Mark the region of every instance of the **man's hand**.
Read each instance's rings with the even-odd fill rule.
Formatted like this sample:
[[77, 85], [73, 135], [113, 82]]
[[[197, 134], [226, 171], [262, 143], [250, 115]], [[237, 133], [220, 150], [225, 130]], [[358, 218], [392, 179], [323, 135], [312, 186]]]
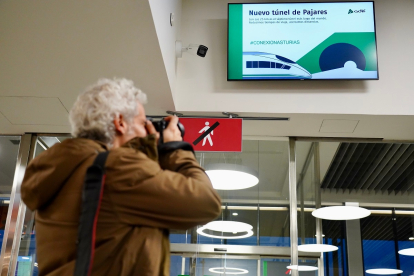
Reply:
[[177, 141], [182, 141], [181, 133], [177, 125], [179, 120], [177, 116], [170, 116], [163, 119], [168, 122], [169, 122], [167, 127], [164, 131], [163, 133], [163, 137], [164, 143], [168, 142]]
[[148, 134], [155, 134], [157, 139], [157, 143], [160, 136], [158, 132], [156, 130], [153, 124], [150, 120], [147, 119], [146, 121], [146, 125], [145, 126]]

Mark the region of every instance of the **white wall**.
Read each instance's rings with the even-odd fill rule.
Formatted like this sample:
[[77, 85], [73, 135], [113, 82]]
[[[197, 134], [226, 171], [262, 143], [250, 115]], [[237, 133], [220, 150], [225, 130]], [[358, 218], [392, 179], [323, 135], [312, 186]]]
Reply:
[[[414, 9], [414, 0], [375, 0], [379, 72], [379, 81], [281, 81], [259, 82], [230, 82], [226, 81], [227, 71], [227, 1], [217, 0], [183, 0], [182, 21], [182, 38], [183, 42], [204, 44], [210, 48], [205, 59], [196, 56], [186, 55], [178, 61], [177, 86], [175, 104], [178, 111], [196, 112], [215, 111], [270, 113], [351, 114], [414, 115], [414, 81], [413, 72], [414, 56], [412, 52], [414, 41], [414, 18], [411, 13]], [[239, 0], [233, 2], [243, 2]]]
[[[181, 16], [181, 0], [149, 0], [149, 2], [153, 18], [158, 39], [159, 45], [161, 49], [163, 59], [168, 79], [173, 97], [174, 95], [176, 80], [176, 66], [175, 43], [180, 34]], [[170, 14], [173, 12], [174, 18], [172, 26], [170, 24]]]

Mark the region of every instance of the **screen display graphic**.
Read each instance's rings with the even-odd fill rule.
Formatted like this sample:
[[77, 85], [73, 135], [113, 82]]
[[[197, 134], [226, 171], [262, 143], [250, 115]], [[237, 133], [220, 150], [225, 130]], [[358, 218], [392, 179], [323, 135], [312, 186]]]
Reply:
[[229, 4], [228, 13], [228, 80], [257, 80], [280, 79], [378, 79], [378, 72], [375, 29], [374, 2], [340, 2], [328, 3], [320, 2], [318, 3], [271, 3], [249, 4]]

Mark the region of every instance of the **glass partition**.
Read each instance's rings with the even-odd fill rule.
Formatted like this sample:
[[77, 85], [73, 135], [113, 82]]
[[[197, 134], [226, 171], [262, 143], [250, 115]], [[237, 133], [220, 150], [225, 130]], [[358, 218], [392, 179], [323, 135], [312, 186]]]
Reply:
[[[263, 257], [255, 255], [244, 255], [240, 256], [234, 255], [220, 255], [198, 254], [195, 259], [195, 265], [191, 267], [191, 262], [192, 258], [184, 255], [174, 255], [171, 256], [171, 265], [170, 276], [191, 275], [246, 275], [257, 276], [261, 275], [265, 276], [278, 275], [290, 275], [292, 270], [287, 267], [290, 265], [290, 258], [277, 258]], [[314, 266], [317, 261], [318, 260], [302, 258], [299, 261], [299, 265]], [[319, 272], [315, 271], [301, 271], [300, 276], [317, 276]]]
[[0, 197], [3, 201], [5, 200], [9, 200], [12, 189], [14, 176], [15, 174], [16, 164], [19, 148], [21, 136], [0, 136]]
[[[395, 250], [395, 244], [393, 224], [393, 218], [391, 213], [387, 214], [374, 214], [361, 220], [361, 231], [363, 242], [364, 269], [366, 270], [370, 269], [385, 268], [397, 268], [397, 260], [398, 254]], [[412, 274], [404, 274], [408, 276]]]
[[[38, 266], [36, 258], [36, 232], [34, 216], [34, 212], [25, 207], [25, 210], [22, 228], [22, 232], [21, 239], [19, 247], [15, 270], [17, 276], [32, 276], [38, 275]], [[35, 157], [55, 144], [60, 142], [70, 137], [68, 136], [55, 137], [53, 136], [41, 136], [37, 137], [34, 149], [32, 149], [34, 152], [33, 158]]]
[[7, 217], [12, 189], [14, 177], [15, 175], [16, 165], [21, 137], [19, 136], [0, 136], [0, 250], [2, 246]]
[[[205, 230], [206, 235], [199, 235], [196, 228], [185, 231], [171, 231], [170, 239], [172, 243], [183, 243], [237, 245], [252, 246], [263, 245], [270, 246], [289, 247], [289, 241], [288, 182], [287, 141], [248, 141], [243, 141], [243, 153], [197, 153], [196, 155], [200, 163], [208, 170], [210, 165], [223, 164], [239, 165], [252, 171], [259, 180], [258, 184], [245, 189], [223, 190], [218, 190], [223, 200], [222, 212], [216, 221], [227, 222], [238, 222], [251, 227], [246, 231], [237, 230], [229, 232]], [[35, 276], [38, 272], [36, 259], [34, 214], [26, 208], [24, 218], [24, 222], [15, 271], [31, 271]], [[69, 137], [38, 136], [35, 144], [33, 158], [55, 144]], [[198, 273], [202, 273], [202, 261], [207, 263], [222, 262], [210, 258], [206, 261], [196, 258], [191, 258], [197, 269]], [[253, 263], [254, 269], [254, 275], [256, 275], [258, 264], [256, 259]], [[222, 238], [223, 234], [231, 238]]]
[[395, 228], [396, 238], [398, 245], [398, 260], [400, 264], [400, 268], [404, 271], [405, 275], [414, 275], [414, 208], [409, 210], [410, 213], [406, 212], [402, 214], [398, 214], [399, 210], [395, 210], [396, 215], [395, 216]]
[[[197, 152], [196, 156], [201, 165], [206, 169], [207, 173], [221, 167], [225, 170], [228, 168], [238, 170], [245, 173], [254, 175], [258, 179], [258, 183], [248, 188], [242, 188], [242, 179], [236, 180], [230, 177], [224, 183], [219, 183], [210, 175], [212, 182], [222, 199], [222, 214], [215, 220], [227, 223], [238, 223], [236, 227], [241, 227], [240, 230], [228, 231], [216, 231], [203, 226], [187, 231], [171, 231], [170, 239], [172, 243], [222, 244], [257, 246], [289, 246], [289, 214], [288, 209], [289, 203], [288, 198], [289, 194], [288, 173], [288, 141], [243, 140], [243, 149], [242, 153], [223, 153]], [[197, 236], [192, 238], [192, 234]]]
[[285, 205], [281, 204], [275, 207], [269, 206], [261, 206], [259, 215], [260, 219], [260, 245], [265, 246], [290, 247], [290, 223], [289, 208], [288, 204]]
[[[313, 275], [342, 276], [353, 275], [353, 271], [364, 271], [378, 268], [382, 265], [403, 270], [402, 276], [413, 275], [414, 257], [410, 250], [414, 248], [414, 144], [397, 143], [319, 142], [321, 141], [296, 141], [296, 184], [297, 204], [298, 246], [320, 244], [336, 246], [336, 250], [323, 253], [311, 253], [299, 250], [299, 265], [318, 268], [321, 272], [299, 272], [300, 275]], [[234, 187], [216, 187], [222, 199], [222, 212], [216, 220], [222, 228], [209, 228], [202, 225], [186, 231], [171, 230], [170, 242], [178, 246], [213, 247], [206, 251], [174, 255], [171, 260], [171, 275], [214, 275], [223, 273], [208, 270], [214, 265], [226, 267], [230, 264], [238, 265], [253, 275], [289, 274], [287, 267], [290, 263], [289, 166], [289, 142], [285, 140], [244, 140], [242, 153], [217, 153], [197, 152], [195, 156], [208, 173], [224, 166], [257, 177], [258, 183], [249, 187], [239, 188], [244, 179], [234, 180], [234, 176], [223, 182], [224, 186], [234, 183]], [[37, 273], [35, 242], [36, 229], [32, 213], [22, 207], [22, 232], [14, 266], [10, 273]], [[312, 213], [322, 207], [344, 206], [342, 205], [359, 206], [370, 210], [372, 214], [365, 218], [354, 220], [342, 220], [338, 213], [334, 219], [318, 219]], [[69, 136], [34, 136], [34, 146], [31, 150], [33, 157]], [[10, 198], [11, 185], [3, 181], [0, 186]], [[216, 249], [234, 248], [232, 254], [217, 254]], [[228, 222], [236, 222], [238, 228], [226, 229], [223, 225]], [[7, 166], [0, 166], [1, 177], [11, 173], [6, 170]], [[11, 149], [14, 144], [6, 137], [5, 144]], [[0, 163], [4, 155], [4, 147], [0, 147]], [[269, 254], [252, 254], [255, 249]], [[7, 205], [7, 196], [3, 196], [2, 203]], [[357, 260], [351, 260], [360, 254]]]
[[324, 263], [323, 268], [325, 272], [325, 275], [338, 275], [343, 276], [348, 275], [347, 268], [348, 270], [347, 260], [346, 237], [345, 233], [346, 229], [345, 222], [341, 221], [325, 220], [323, 223], [323, 243], [328, 245], [332, 245], [338, 247], [338, 250], [330, 252], [323, 253], [323, 257]]
[[402, 276], [409, 276], [413, 274], [414, 270], [414, 242], [413, 233], [414, 209], [406, 209], [402, 210], [398, 209], [384, 209], [380, 211], [372, 211], [376, 213], [361, 221], [361, 227], [363, 240], [364, 260], [365, 270], [381, 267], [382, 268], [395, 268], [403, 271]]
[[[369, 143], [347, 142], [319, 142], [315, 138], [314, 141], [298, 141], [296, 145], [297, 163], [296, 161], [297, 177], [298, 235], [299, 251], [306, 248], [300, 245], [313, 245], [322, 244], [335, 246], [336, 250], [323, 253], [323, 267], [325, 275], [351, 275], [357, 271], [361, 271], [368, 276], [367, 270], [384, 268], [389, 269], [399, 269], [403, 270], [402, 276], [413, 274], [414, 257], [397, 253], [401, 250], [414, 248], [414, 242], [409, 241], [412, 234], [412, 210], [414, 202], [414, 144], [402, 143]], [[318, 215], [313, 215], [313, 211], [322, 207], [340, 207], [343, 206], [354, 208], [359, 206], [370, 210], [371, 216], [355, 219], [345, 218], [338, 209], [333, 209], [332, 213], [320, 220]], [[318, 237], [320, 228], [320, 242]]]
[[315, 162], [314, 157], [314, 143], [310, 142], [297, 142], [296, 147], [296, 153], [297, 159], [296, 163], [297, 181], [297, 197], [298, 219], [298, 245], [305, 244], [316, 244], [316, 219], [310, 214], [315, 208], [315, 202], [316, 192], [315, 188], [316, 182], [315, 177], [314, 166]]

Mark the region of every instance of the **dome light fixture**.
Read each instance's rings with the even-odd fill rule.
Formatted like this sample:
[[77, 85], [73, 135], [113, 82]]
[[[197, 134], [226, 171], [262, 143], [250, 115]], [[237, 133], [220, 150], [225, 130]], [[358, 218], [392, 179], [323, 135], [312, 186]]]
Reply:
[[289, 265], [291, 266], [287, 266], [287, 269], [293, 270], [304, 271], [314, 271], [318, 270], [318, 267], [313, 266], [297, 265]]
[[337, 251], [339, 247], [335, 246], [326, 244], [305, 244], [303, 245], [299, 245], [298, 247], [298, 251], [305, 252], [328, 252]]
[[326, 207], [320, 208], [312, 212], [312, 215], [317, 218], [321, 219], [330, 220], [351, 220], [360, 219], [368, 216], [372, 213], [370, 211], [364, 208], [353, 206], [329, 206], [331, 207]]
[[254, 186], [259, 183], [258, 174], [256, 171], [248, 167], [241, 165], [236, 164], [218, 163], [213, 164], [205, 165], [205, 170], [211, 181], [214, 188], [218, 190], [237, 190], [249, 188]]
[[377, 269], [370, 269], [366, 270], [366, 273], [370, 274], [381, 275], [392, 275], [399, 274], [403, 273], [403, 271], [398, 269], [390, 269], [381, 268]]
[[[197, 233], [203, 236], [212, 238], [227, 239], [236, 239], [245, 238], [249, 237], [253, 235], [252, 226], [246, 223], [233, 221], [213, 221], [197, 229]], [[217, 232], [228, 233], [234, 234], [232, 236], [218, 235], [209, 234], [204, 232], [205, 230], [209, 230]]]
[[249, 271], [245, 269], [236, 268], [226, 267], [216, 267], [214, 268], [210, 268], [209, 271], [214, 273], [223, 274], [234, 274], [232, 275], [241, 274], [247, 274]]
[[399, 250], [398, 253], [402, 255], [410, 256], [414, 256], [414, 248], [409, 248], [407, 249]]

